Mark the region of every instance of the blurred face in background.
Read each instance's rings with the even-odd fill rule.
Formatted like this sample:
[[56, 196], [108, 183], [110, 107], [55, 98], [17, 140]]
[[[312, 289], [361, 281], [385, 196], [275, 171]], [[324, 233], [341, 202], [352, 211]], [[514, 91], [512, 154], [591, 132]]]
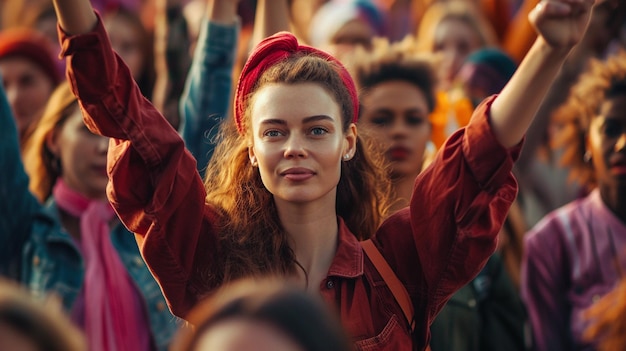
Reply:
[[459, 71], [463, 63], [469, 54], [483, 46], [482, 40], [476, 30], [468, 23], [460, 18], [450, 17], [439, 23], [434, 33], [434, 40], [433, 51], [441, 55], [440, 73], [439, 78], [441, 83], [445, 87], [450, 85]]
[[129, 68], [134, 78], [137, 79], [141, 76], [145, 65], [146, 55], [146, 41], [147, 39], [145, 31], [138, 17], [132, 19], [131, 14], [123, 13], [115, 13], [108, 15], [104, 18], [104, 24], [110, 39], [113, 48], [123, 60]]
[[48, 99], [54, 89], [54, 83], [41, 67], [29, 60], [18, 56], [10, 56], [0, 60], [0, 74], [2, 77], [2, 81], [7, 97], [15, 118], [18, 131], [21, 136], [34, 122], [40, 118]]
[[338, 30], [329, 43], [327, 48], [323, 48], [332, 55], [340, 59], [360, 46], [367, 50], [371, 49], [371, 42], [376, 33], [375, 29], [365, 21], [357, 19], [348, 22]]
[[387, 158], [391, 163], [393, 177], [415, 177], [420, 173], [422, 166], [426, 146], [431, 134], [431, 125], [428, 119], [429, 111], [426, 98], [422, 90], [411, 83], [399, 80], [395, 80], [380, 83], [372, 87], [362, 99], [363, 111], [359, 124], [383, 144], [383, 149]]
[[83, 123], [81, 111], [77, 106], [74, 111], [49, 137], [47, 144], [48, 149], [61, 161], [61, 177], [70, 188], [92, 199], [106, 199], [105, 190], [108, 180], [106, 169], [106, 162], [108, 146], [108, 138], [91, 133]]
[[623, 194], [626, 189], [626, 94], [622, 93], [612, 97], [608, 97], [600, 107], [599, 114], [591, 120], [588, 137], [587, 148], [591, 153], [592, 161], [598, 186], [604, 199], [608, 199], [610, 194], [614, 195], [619, 193]]
[[[289, 0], [290, 12], [290, 20], [295, 34], [302, 38], [303, 34], [308, 32], [311, 20], [316, 11], [328, 0]], [[303, 38], [307, 41], [308, 41], [308, 38]]]
[[199, 339], [193, 351], [306, 351], [287, 335], [279, 329], [268, 323], [240, 318], [233, 318], [218, 323], [207, 330]]

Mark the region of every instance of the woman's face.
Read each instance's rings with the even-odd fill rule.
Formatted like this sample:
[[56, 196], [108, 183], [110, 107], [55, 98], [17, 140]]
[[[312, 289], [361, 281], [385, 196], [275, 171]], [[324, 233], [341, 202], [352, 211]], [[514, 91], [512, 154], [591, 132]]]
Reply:
[[371, 88], [362, 100], [363, 106], [363, 111], [360, 123], [365, 128], [378, 140], [384, 144], [385, 155], [391, 163], [393, 177], [414, 177], [420, 173], [427, 143], [431, 134], [431, 126], [428, 119], [429, 111], [426, 98], [422, 90], [408, 82], [395, 80], [380, 83]]
[[70, 188], [90, 198], [102, 199], [106, 197], [105, 190], [108, 179], [106, 171], [106, 166], [108, 143], [108, 138], [91, 133], [84, 124], [80, 110], [76, 109], [59, 128], [52, 133], [47, 141], [47, 145], [51, 152], [61, 160], [61, 177]]
[[143, 38], [142, 33], [129, 19], [121, 15], [112, 15], [105, 18], [105, 26], [113, 48], [127, 65], [135, 79], [139, 78], [144, 68], [145, 54], [143, 45], [145, 38]]
[[597, 182], [602, 194], [615, 194], [619, 192], [623, 192], [626, 188], [626, 94], [622, 94], [614, 97], [607, 98], [601, 106], [599, 115], [592, 119], [588, 139], [587, 148], [591, 152], [593, 165]]
[[21, 135], [33, 123], [39, 119], [48, 100], [54, 89], [54, 83], [44, 71], [37, 65], [29, 60], [19, 57], [9, 57], [0, 60], [0, 74], [3, 80], [3, 85], [10, 105], [16, 121], [17, 128]]
[[277, 328], [267, 323], [256, 321], [252, 321], [241, 318], [236, 318], [221, 322], [211, 327], [200, 336], [196, 345], [193, 351], [304, 351], [304, 348], [300, 346], [287, 335]]
[[440, 79], [442, 83], [449, 84], [453, 81], [458, 71], [469, 54], [483, 46], [480, 36], [472, 26], [465, 21], [459, 18], [448, 18], [439, 23], [434, 33], [434, 44], [433, 51], [442, 55], [442, 61], [440, 67]]
[[251, 164], [258, 166], [261, 178], [265, 186], [274, 196], [276, 202], [308, 203], [322, 200], [323, 205], [328, 205], [331, 200], [334, 206], [336, 195], [336, 189], [341, 173], [341, 163], [345, 155], [353, 156], [356, 142], [356, 128], [353, 124], [346, 134], [342, 131], [341, 110], [331, 95], [317, 83], [298, 83], [296, 84], [270, 84], [257, 91], [253, 97], [251, 109], [253, 143], [249, 149]]

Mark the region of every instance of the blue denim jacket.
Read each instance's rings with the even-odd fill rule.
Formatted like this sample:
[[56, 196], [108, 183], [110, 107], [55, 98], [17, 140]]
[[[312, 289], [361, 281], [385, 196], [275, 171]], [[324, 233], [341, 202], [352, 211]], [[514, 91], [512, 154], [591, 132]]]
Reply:
[[[82, 287], [85, 271], [84, 261], [78, 248], [69, 234], [62, 228], [57, 207], [52, 199], [42, 206], [28, 189], [28, 178], [24, 170], [19, 149], [15, 124], [4, 92], [0, 87], [0, 248], [0, 274], [21, 282], [31, 290], [36, 297], [43, 297], [49, 293], [54, 293], [60, 297], [66, 310], [70, 311]], [[179, 320], [170, 313], [159, 287], [141, 257], [133, 235], [120, 224], [112, 228], [111, 237], [113, 244], [144, 299], [149, 316], [153, 339], [158, 349], [165, 351], [180, 325]]]
[[235, 55], [239, 30], [239, 24], [223, 25], [204, 20], [201, 29], [198, 41], [186, 83], [180, 102], [180, 111], [182, 122], [181, 131], [187, 148], [197, 160], [198, 170], [202, 176], [215, 147], [215, 139], [218, 133], [220, 123], [228, 116], [232, 92], [232, 73], [235, 61]]

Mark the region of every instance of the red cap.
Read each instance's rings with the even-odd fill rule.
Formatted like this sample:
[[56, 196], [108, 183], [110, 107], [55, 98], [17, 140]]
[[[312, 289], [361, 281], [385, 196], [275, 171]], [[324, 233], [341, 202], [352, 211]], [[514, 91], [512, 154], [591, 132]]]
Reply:
[[20, 28], [16, 29], [5, 30], [0, 32], [0, 60], [9, 57], [23, 57], [28, 59], [39, 66], [49, 77], [56, 86], [60, 82], [62, 77], [54, 60], [54, 55], [48, 42], [43, 35], [30, 29]]
[[235, 94], [234, 106], [235, 110], [235, 121], [240, 134], [244, 134], [242, 119], [244, 115], [244, 100], [249, 94], [263, 72], [277, 63], [282, 61], [297, 53], [302, 52], [314, 55], [336, 64], [339, 69], [340, 76], [352, 99], [354, 115], [352, 121], [356, 124], [358, 117], [359, 105], [357, 91], [353, 80], [347, 69], [335, 58], [329, 54], [318, 49], [308, 46], [299, 44], [295, 36], [288, 32], [280, 32], [261, 41], [253, 50], [244, 66], [240, 76]]

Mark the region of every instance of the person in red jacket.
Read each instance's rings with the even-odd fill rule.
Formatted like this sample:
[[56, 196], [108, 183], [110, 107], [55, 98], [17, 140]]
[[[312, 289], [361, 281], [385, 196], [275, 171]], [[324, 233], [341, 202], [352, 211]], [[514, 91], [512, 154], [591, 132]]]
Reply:
[[[282, 31], [258, 43], [242, 71], [236, 91], [234, 123], [226, 123], [203, 183], [197, 171], [195, 161], [177, 132], [141, 94], [124, 64], [112, 51], [101, 22], [88, 0], [54, 0], [59, 20], [62, 55], [68, 57], [68, 77], [86, 115], [85, 122], [92, 131], [113, 138], [108, 151], [109, 199], [126, 226], [135, 233], [144, 258], [159, 282], [173, 313], [184, 318], [197, 302], [226, 282], [242, 277], [277, 274], [293, 280], [311, 294], [319, 294], [334, 309], [359, 350], [423, 350], [429, 342], [429, 325], [451, 294], [476, 276], [496, 247], [496, 237], [518, 188], [510, 169], [519, 154], [523, 137], [544, 94], [570, 51], [585, 32], [594, 0], [545, 0], [530, 14], [540, 36], [513, 78], [499, 96], [489, 98], [477, 108], [469, 125], [450, 136], [431, 164], [416, 180], [410, 205], [383, 220], [386, 190], [377, 187], [383, 173], [360, 142], [356, 127], [359, 103], [354, 83], [345, 68], [331, 56], [319, 50], [299, 44], [293, 35]], [[415, 310], [414, 320], [406, 320], [399, 304], [370, 260], [364, 254], [359, 239], [371, 238], [405, 287]]]

